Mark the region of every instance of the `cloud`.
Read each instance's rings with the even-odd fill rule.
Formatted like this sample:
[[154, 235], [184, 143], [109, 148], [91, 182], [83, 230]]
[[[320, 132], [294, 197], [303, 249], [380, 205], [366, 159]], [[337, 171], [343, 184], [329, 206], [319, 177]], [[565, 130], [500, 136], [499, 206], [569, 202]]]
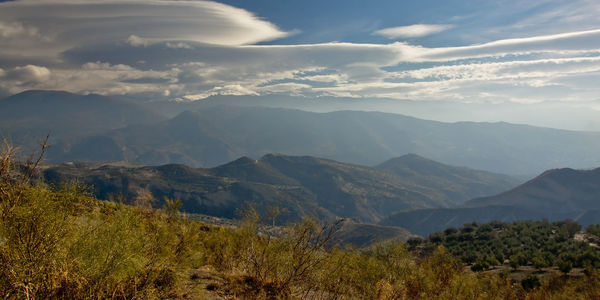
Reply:
[[51, 71], [47, 67], [33, 65], [19, 66], [0, 73], [0, 89], [15, 93], [30, 89], [57, 89], [80, 93], [95, 93], [109, 95], [119, 95], [151, 92], [161, 94], [167, 89], [179, 89], [176, 83], [178, 70], [155, 71], [151, 70], [139, 70], [127, 65], [113, 65], [101, 62], [90, 62], [82, 65], [78, 68], [60, 69], [55, 69]]
[[[48, 0], [42, 1], [23, 0], [19, 1], [0, 2], [0, 39], [11, 38], [11, 43], [3, 44], [0, 54], [16, 54], [31, 56], [45, 56], [51, 59], [61, 52], [71, 48], [83, 45], [114, 43], [121, 42], [139, 46], [168, 41], [188, 41], [218, 45], [247, 45], [286, 37], [290, 34], [281, 30], [276, 25], [264, 20], [245, 10], [231, 6], [211, 1], [139, 0], [98, 0], [78, 1]], [[34, 40], [33, 35], [45, 41]]]
[[557, 34], [520, 38], [507, 39], [499, 40], [482, 44], [457, 47], [421, 48], [413, 58], [416, 61], [445, 61], [462, 59], [494, 56], [517, 55], [536, 53], [578, 53], [595, 52], [600, 50], [600, 29], [595, 29], [583, 31], [569, 32]]
[[[18, 92], [27, 89], [58, 89], [83, 93], [142, 95], [159, 98], [198, 100], [217, 94], [236, 95], [258, 95], [281, 93], [294, 95], [408, 99], [426, 101], [442, 100], [449, 102], [480, 103], [532, 103], [549, 101], [587, 103], [581, 99], [597, 99], [600, 89], [596, 83], [600, 78], [600, 29], [553, 31], [549, 34], [510, 33], [494, 40], [478, 43], [455, 43], [462, 46], [426, 46], [404, 42], [372, 43], [331, 42], [308, 44], [268, 45], [263, 42], [290, 35], [275, 25], [245, 10], [214, 2], [153, 0], [30, 1], [0, 2], [0, 76], [0, 90]], [[418, 25], [381, 29], [377, 34], [393, 38], [418, 37], [450, 29], [452, 25]], [[450, 33], [465, 29], [463, 23]], [[495, 36], [496, 32], [481, 32]]]
[[51, 74], [50, 70], [46, 67], [33, 65], [26, 65], [17, 67], [9, 71], [4, 73], [3, 79], [9, 81], [18, 82], [19, 84], [26, 83], [35, 83], [42, 82], [48, 80]]
[[39, 30], [35, 27], [31, 26], [27, 26], [19, 22], [5, 23], [7, 22], [0, 22], [0, 38], [6, 39], [20, 37], [34, 37], [38, 36]]
[[421, 37], [442, 32], [449, 29], [453, 27], [453, 25], [425, 24], [413, 24], [415, 25], [394, 27], [382, 29], [373, 32], [374, 34], [379, 35], [386, 37], [390, 39], [405, 38], [414, 38]]
[[149, 42], [148, 40], [135, 35], [131, 35], [126, 39], [126, 43], [132, 46], [137, 47], [142, 46], [146, 46], [150, 43]]

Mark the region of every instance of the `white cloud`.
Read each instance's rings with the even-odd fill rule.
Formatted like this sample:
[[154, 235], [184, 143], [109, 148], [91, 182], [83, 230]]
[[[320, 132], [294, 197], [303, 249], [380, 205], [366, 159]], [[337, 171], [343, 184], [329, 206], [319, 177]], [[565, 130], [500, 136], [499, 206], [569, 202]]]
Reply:
[[7, 38], [26, 37], [34, 37], [38, 36], [39, 30], [35, 27], [31, 26], [27, 26], [20, 22], [11, 22], [13, 23], [0, 22], [0, 38], [9, 39]]
[[[137, 0], [123, 0], [119, 1], [105, 0], [73, 1], [50, 0], [38, 1], [21, 1], [0, 2], [0, 37], [13, 39], [10, 44], [3, 45], [0, 54], [11, 54], [45, 56], [50, 59], [55, 57], [62, 51], [82, 45], [123, 42], [138, 46], [167, 41], [191, 41], [201, 43], [220, 45], [245, 45], [282, 38], [289, 35], [273, 24], [266, 21], [243, 9], [211, 1]], [[40, 41], [32, 41], [31, 36], [44, 36], [45, 44], [40, 48]]]
[[[475, 63], [443, 66], [439, 66], [399, 72], [393, 75], [394, 78], [409, 78], [422, 80], [426, 79], [447, 80], [492, 80], [512, 78], [526, 79], [529, 78], [545, 78], [549, 79], [555, 76], [560, 76], [570, 74], [592, 72], [600, 70], [600, 57], [574, 57], [572, 58], [542, 59], [538, 60], [500, 62], [486, 63]], [[537, 81], [538, 87], [541, 83]]]
[[421, 37], [441, 32], [449, 29], [453, 27], [452, 25], [428, 24], [413, 24], [415, 25], [394, 27], [382, 29], [375, 31], [374, 34], [379, 35], [386, 37], [390, 39], [405, 38], [414, 38]]
[[21, 84], [24, 83], [30, 83], [28, 82], [36, 83], [45, 81], [49, 79], [51, 74], [50, 70], [46, 67], [33, 65], [28, 65], [24, 66], [19, 66], [9, 71], [5, 75], [5, 80], [10, 81], [15, 81]]
[[149, 43], [149, 41], [138, 36], [134, 35], [130, 35], [125, 42], [132, 46], [136, 47], [143, 46], [147, 46]]
[[5, 72], [4, 76], [0, 75], [0, 89], [15, 93], [30, 89], [57, 89], [80, 93], [94, 93], [110, 95], [147, 92], [164, 93], [164, 89], [181, 89], [176, 83], [178, 70], [155, 71], [151, 70], [139, 70], [127, 65], [113, 65], [101, 62], [91, 62], [82, 65], [79, 69], [55, 69], [51, 71], [48, 68], [34, 65], [20, 66]]
[[165, 44], [168, 48], [179, 49], [193, 49], [193, 47], [186, 43], [180, 42], [168, 42]]
[[413, 58], [414, 61], [445, 61], [472, 58], [496, 56], [517, 55], [536, 53], [572, 53], [579, 54], [589, 52], [596, 52], [600, 50], [600, 29], [572, 32], [549, 35], [499, 40], [482, 44], [457, 47], [422, 48], [417, 52]]

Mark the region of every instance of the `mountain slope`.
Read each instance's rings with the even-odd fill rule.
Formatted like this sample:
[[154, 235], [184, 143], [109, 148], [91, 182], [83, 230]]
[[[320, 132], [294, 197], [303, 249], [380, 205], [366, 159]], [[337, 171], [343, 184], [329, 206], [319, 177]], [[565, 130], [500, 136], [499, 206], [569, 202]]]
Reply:
[[470, 200], [464, 205], [471, 206], [507, 205], [546, 211], [581, 211], [591, 209], [600, 209], [600, 168], [589, 170], [575, 170], [568, 168], [556, 169], [547, 171], [535, 178], [513, 189], [497, 195]]
[[476, 197], [494, 195], [514, 187], [518, 185], [518, 181], [508, 176], [482, 171], [442, 164], [432, 160], [424, 158], [415, 154], [408, 154], [400, 157], [391, 159], [375, 167], [377, 169], [393, 173], [407, 180], [437, 189], [457, 200], [453, 204], [458, 205]]
[[457, 227], [470, 222], [508, 221], [532, 219], [537, 220], [545, 219], [554, 220], [563, 220], [569, 218], [579, 222], [584, 226], [600, 222], [600, 168], [592, 170], [557, 169], [547, 171], [535, 178], [509, 191], [493, 196], [473, 199], [467, 202], [461, 207], [445, 209], [423, 209], [399, 212], [382, 221], [382, 225], [402, 226], [418, 234], [425, 235], [449, 227]]
[[[164, 196], [182, 199], [184, 210], [190, 213], [199, 213], [230, 218], [236, 216], [236, 211], [248, 203], [255, 205], [259, 210], [264, 211], [273, 206], [280, 206], [289, 212], [288, 219], [296, 219], [303, 215], [312, 215], [320, 218], [347, 217], [362, 222], [377, 222], [386, 217], [392, 212], [413, 209], [447, 207], [459, 200], [451, 193], [446, 193], [419, 181], [376, 169], [307, 156], [288, 156], [276, 154], [268, 154], [258, 160], [245, 157], [211, 169], [196, 169], [180, 165], [166, 165], [155, 167], [133, 167], [112, 165], [66, 164], [48, 167], [44, 172], [45, 180], [56, 183], [74, 179], [92, 186], [97, 197], [107, 199], [111, 195], [123, 195], [130, 201], [148, 192], [161, 201]], [[459, 183], [448, 183], [453, 186], [468, 190]]]

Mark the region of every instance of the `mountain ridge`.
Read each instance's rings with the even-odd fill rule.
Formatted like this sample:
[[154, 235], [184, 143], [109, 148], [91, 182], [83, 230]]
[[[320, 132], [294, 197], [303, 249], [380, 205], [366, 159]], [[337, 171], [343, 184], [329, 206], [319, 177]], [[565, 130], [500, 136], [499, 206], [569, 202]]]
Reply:
[[[341, 217], [353, 218], [358, 221], [374, 223], [384, 218], [392, 211], [420, 208], [447, 207], [463, 200], [453, 194], [401, 176], [372, 168], [308, 156], [290, 156], [278, 154], [268, 154], [257, 160], [243, 157], [221, 166], [209, 169], [193, 168], [184, 165], [172, 164], [157, 166], [136, 166], [73, 164], [52, 165], [45, 168], [43, 175], [48, 182], [56, 183], [75, 179], [94, 187], [95, 194], [101, 199], [107, 199], [112, 194], [122, 195], [131, 200], [149, 191], [157, 200], [163, 197], [182, 198], [184, 210], [192, 213], [200, 213], [230, 218], [235, 217], [235, 210], [248, 203], [256, 205], [264, 210], [271, 206], [281, 205], [297, 218], [306, 214], [322, 218]], [[489, 190], [505, 189], [517, 182], [490, 181]], [[472, 195], [480, 193], [473, 189]], [[469, 190], [468, 186], [460, 188]]]
[[493, 196], [474, 198], [455, 208], [442, 208], [420, 209], [395, 213], [379, 223], [383, 225], [401, 226], [415, 233], [424, 235], [450, 227], [459, 227], [466, 223], [477, 222], [530, 220], [538, 220], [547, 219], [553, 221], [572, 219], [579, 222], [584, 226], [596, 223], [600, 216], [600, 168], [584, 170], [577, 170], [570, 168], [561, 168], [546, 171], [534, 178], [516, 187]]
[[[455, 122], [446, 123], [390, 113], [359, 111], [339, 111], [318, 113], [286, 108], [274, 108], [255, 106], [226, 106], [216, 102], [195, 111], [185, 111], [172, 118], [166, 118], [141, 108], [140, 104], [112, 97], [109, 102], [127, 106], [129, 113], [125, 117], [119, 109], [98, 109], [75, 113], [63, 98], [74, 97], [87, 100], [107, 97], [96, 95], [77, 95], [64, 92], [33, 91], [11, 96], [18, 97], [33, 95], [54, 106], [40, 115], [26, 109], [19, 115], [6, 106], [0, 110], [7, 116], [0, 119], [0, 132], [20, 145], [27, 145], [26, 152], [36, 150], [35, 140], [46, 135], [50, 130], [52, 146], [46, 159], [53, 163], [76, 160], [91, 161], [125, 160], [134, 163], [153, 165], [180, 163], [196, 167], [215, 167], [242, 156], [260, 157], [268, 153], [283, 153], [287, 155], [307, 155], [363, 165], [373, 165], [385, 160], [409, 153], [415, 153], [444, 163], [507, 174], [536, 174], [548, 169], [565, 166], [579, 169], [599, 165], [600, 159], [596, 154], [600, 149], [600, 133], [569, 131], [506, 123]], [[56, 112], [55, 120], [44, 120]], [[145, 116], [139, 123], [134, 120], [141, 116]]]

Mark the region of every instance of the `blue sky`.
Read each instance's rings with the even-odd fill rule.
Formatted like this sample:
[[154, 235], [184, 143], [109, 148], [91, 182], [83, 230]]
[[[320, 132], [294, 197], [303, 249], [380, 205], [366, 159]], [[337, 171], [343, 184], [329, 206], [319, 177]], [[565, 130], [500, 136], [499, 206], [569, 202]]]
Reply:
[[[233, 0], [220, 2], [204, 1], [138, 0], [17, 0], [0, 3], [0, 92], [15, 93], [29, 89], [57, 89], [80, 93], [137, 96], [155, 100], [162, 99], [196, 101], [214, 95], [250, 95], [283, 94], [313, 97], [326, 96], [371, 99], [385, 98], [430, 103], [434, 102], [481, 105], [524, 105], [542, 108], [555, 107], [558, 114], [565, 109], [588, 111], [600, 110], [600, 20], [600, 2], [593, 0], [553, 1], [480, 1], [436, 0], [414, 1], [323, 1]], [[497, 120], [512, 120], [508, 114], [497, 116]], [[464, 114], [453, 119], [470, 119]]]

